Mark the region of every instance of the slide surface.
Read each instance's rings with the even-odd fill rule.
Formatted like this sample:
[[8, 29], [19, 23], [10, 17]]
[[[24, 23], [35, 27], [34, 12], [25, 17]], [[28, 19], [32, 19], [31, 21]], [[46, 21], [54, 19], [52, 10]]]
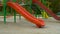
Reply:
[[57, 20], [60, 20], [60, 17], [59, 17], [55, 14], [52, 12], [53, 11], [49, 9], [40, 2], [37, 0], [33, 0], [33, 3], [35, 3], [39, 5], [42, 9], [47, 10], [45, 11]]
[[19, 4], [11, 2], [9, 2], [6, 4], [17, 11], [15, 12], [17, 12], [23, 16], [24, 18], [33, 23], [36, 25], [38, 26], [36, 27], [44, 27], [45, 25], [43, 20], [42, 19], [38, 19], [33, 16], [26, 10], [21, 6]]

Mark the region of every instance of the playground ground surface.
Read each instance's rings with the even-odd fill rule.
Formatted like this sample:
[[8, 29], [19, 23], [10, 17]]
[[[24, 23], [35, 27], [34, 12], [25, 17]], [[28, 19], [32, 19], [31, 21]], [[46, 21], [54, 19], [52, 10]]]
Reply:
[[7, 18], [7, 23], [5, 25], [3, 22], [3, 18], [0, 17], [0, 34], [60, 34], [60, 21], [55, 20], [54, 18], [50, 17], [47, 19], [43, 19], [45, 22], [46, 26], [43, 28], [38, 28], [33, 24], [28, 21], [24, 18], [22, 17], [20, 20], [18, 16], [17, 15], [17, 23], [14, 23], [14, 21], [13, 17], [11, 17]]

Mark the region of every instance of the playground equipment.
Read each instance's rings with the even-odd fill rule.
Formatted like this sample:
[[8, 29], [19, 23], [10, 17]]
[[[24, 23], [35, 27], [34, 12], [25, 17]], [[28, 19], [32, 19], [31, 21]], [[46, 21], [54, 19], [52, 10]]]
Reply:
[[13, 8], [20, 14], [26, 18], [28, 20], [35, 24], [39, 27], [44, 27], [44, 21], [40, 19], [37, 19], [34, 17], [28, 12], [21, 6], [19, 4], [11, 2], [8, 2], [8, 6], [12, 7]]
[[[8, 9], [7, 7], [7, 4], [6, 4], [9, 0], [0, 0], [0, 14], [1, 16], [4, 16], [4, 24], [6, 24], [6, 18], [11, 17], [9, 16], [10, 13], [12, 11], [11, 8]], [[14, 19], [14, 23], [16, 19]], [[15, 0], [12, 1], [15, 1]], [[15, 15], [15, 13], [14, 14]], [[9, 11], [8, 11], [9, 10]], [[8, 16], [7, 16], [8, 15]], [[15, 18], [15, 17], [14, 17]]]
[[[32, 2], [34, 4], [34, 3], [37, 3], [39, 6], [36, 5], [38, 9], [39, 8], [39, 9], [41, 8], [46, 10], [42, 10], [43, 12], [42, 13], [44, 15], [45, 18], [48, 18], [47, 12], [48, 14], [50, 14], [52, 17], [54, 17], [56, 20], [60, 20], [60, 17], [56, 16], [51, 10], [49, 10], [49, 8], [46, 7], [40, 2], [38, 0], [26, 0], [24, 1], [24, 0], [21, 0], [21, 2], [18, 1], [18, 0], [4, 0], [3, 3], [1, 6], [3, 6], [3, 11], [4, 11], [4, 22], [6, 24], [6, 13], [7, 13], [6, 8], [8, 6], [10, 7], [10, 10], [11, 12], [14, 12], [14, 23], [16, 23], [16, 12], [22, 16], [25, 17], [25, 19], [27, 19], [29, 21], [35, 24], [35, 25], [37, 25], [37, 27], [44, 27], [45, 25], [44, 21], [42, 19], [38, 19], [32, 15], [32, 11], [34, 13], [34, 11], [32, 10]], [[28, 6], [29, 7], [29, 9], [27, 7], [28, 11], [23, 6]], [[31, 12], [31, 14], [28, 11], [30, 11]], [[28, 1], [30, 1], [28, 2]], [[29, 3], [29, 2], [31, 2]], [[39, 7], [40, 7], [40, 8]], [[20, 16], [19, 17], [20, 17]]]
[[47, 10], [45, 11], [57, 20], [60, 20], [60, 17], [59, 17], [46, 7], [40, 2], [37, 0], [33, 0], [33, 3], [37, 3], [42, 9]]
[[[43, 20], [42, 19], [38, 19], [33, 16], [24, 8], [19, 4], [15, 1], [17, 0], [11, 0], [13, 1], [9, 0], [4, 0], [3, 8], [4, 12], [4, 22], [6, 25], [6, 6], [7, 6], [11, 7], [11, 11], [14, 11], [14, 18], [14, 22], [16, 22], [16, 12], [17, 12], [24, 17], [29, 21], [35, 24], [36, 25], [38, 26], [36, 27], [44, 27], [45, 25]], [[31, 8], [31, 4], [28, 3], [28, 4]], [[24, 1], [24, 3], [25, 3], [25, 2]], [[16, 10], [14, 10], [14, 9], [15, 9]], [[32, 10], [31, 9], [31, 11], [32, 11]]]

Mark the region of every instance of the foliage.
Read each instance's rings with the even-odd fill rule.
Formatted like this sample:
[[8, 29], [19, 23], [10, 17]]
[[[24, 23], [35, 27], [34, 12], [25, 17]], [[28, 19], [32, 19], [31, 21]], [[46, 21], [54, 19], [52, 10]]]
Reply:
[[51, 7], [54, 13], [60, 12], [60, 0], [46, 0], [52, 3], [51, 4], [50, 7]]

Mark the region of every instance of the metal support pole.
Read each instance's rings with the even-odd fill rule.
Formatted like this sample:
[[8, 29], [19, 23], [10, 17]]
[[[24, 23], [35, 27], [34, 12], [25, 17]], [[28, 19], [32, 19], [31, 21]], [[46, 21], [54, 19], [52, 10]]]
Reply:
[[3, 1], [3, 5], [4, 17], [4, 24], [6, 24], [6, 4], [7, 0], [5, 0]]
[[16, 11], [14, 9], [14, 23], [16, 23]]
[[[16, 11], [14, 10], [13, 9], [14, 13], [14, 23], [16, 23]], [[16, 0], [14, 0], [11, 2], [16, 2]]]

